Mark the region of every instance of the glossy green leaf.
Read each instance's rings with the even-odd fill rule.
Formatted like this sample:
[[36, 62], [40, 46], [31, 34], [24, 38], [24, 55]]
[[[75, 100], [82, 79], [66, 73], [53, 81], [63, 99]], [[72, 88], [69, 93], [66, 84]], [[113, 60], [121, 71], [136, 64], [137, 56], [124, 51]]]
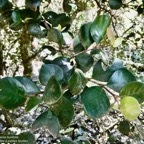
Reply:
[[86, 50], [93, 42], [94, 42], [90, 34], [90, 32], [91, 22], [86, 24], [85, 24], [81, 26], [79, 33], [79, 38], [81, 43]]
[[3, 12], [7, 10], [12, 8], [12, 3], [7, 0], [0, 0], [0, 12]]
[[121, 89], [130, 82], [135, 81], [136, 81], [136, 79], [132, 73], [128, 70], [126, 68], [123, 68], [119, 69], [113, 73], [113, 74], [110, 78], [107, 84], [107, 86], [114, 90], [118, 92], [120, 92]]
[[25, 0], [25, 3], [26, 7], [30, 8], [31, 10], [36, 11], [38, 6], [40, 6], [41, 0]]
[[71, 102], [64, 97], [62, 97], [62, 99], [55, 104], [50, 107], [50, 108], [57, 117], [61, 126], [63, 127], [67, 127], [69, 125], [73, 118], [74, 114], [74, 108]]
[[42, 98], [37, 97], [33, 96], [31, 97], [30, 97], [26, 105], [25, 110], [27, 113], [29, 111], [42, 102]]
[[119, 9], [122, 5], [122, 0], [109, 0], [109, 5], [111, 9], [115, 9], [115, 10]]
[[49, 105], [51, 105], [57, 102], [62, 96], [62, 90], [60, 85], [54, 76], [52, 76], [48, 81], [48, 82], [43, 95], [44, 101]]
[[17, 80], [15, 78], [5, 77], [7, 78], [0, 79], [0, 107], [6, 109], [16, 109], [16, 108], [21, 106], [24, 105], [24, 104], [26, 100], [26, 98], [24, 88], [22, 84]]
[[18, 10], [14, 10], [11, 15], [11, 17], [13, 21], [13, 22], [17, 23], [15, 22], [20, 22], [21, 20], [21, 15], [19, 11]]
[[21, 19], [24, 21], [26, 21], [31, 20], [29, 21], [34, 20], [34, 22], [36, 18], [37, 20], [40, 15], [40, 12], [38, 11], [32, 11], [31, 9], [25, 8], [27, 9], [20, 9], [19, 11], [21, 15]]
[[53, 64], [46, 64], [42, 65], [42, 66], [40, 70], [39, 77], [41, 84], [46, 85], [51, 76], [55, 76], [55, 77], [58, 81], [62, 81], [63, 77], [64, 77], [62, 69], [58, 66]]
[[122, 121], [121, 121], [118, 128], [121, 133], [128, 136], [129, 135], [131, 130], [130, 127], [130, 122], [126, 120]]
[[23, 143], [25, 140], [27, 144], [35, 144], [36, 142], [36, 140], [34, 134], [32, 134], [32, 133], [28, 131], [29, 132], [24, 132], [19, 135], [19, 141], [22, 141], [19, 143]]
[[38, 86], [32, 81], [29, 79], [25, 77], [20, 76], [16, 76], [18, 77], [14, 77], [24, 86], [25, 93], [28, 95], [32, 95], [36, 93], [40, 92], [40, 90]]
[[94, 60], [92, 56], [90, 54], [86, 53], [81, 53], [77, 55], [76, 58], [77, 67], [83, 71], [83, 72], [87, 72], [92, 66], [94, 62]]
[[77, 53], [78, 53], [84, 50], [84, 48], [80, 41], [78, 36], [77, 35], [74, 39], [73, 44], [74, 52]]
[[51, 27], [58, 27], [58, 25], [61, 25], [62, 28], [67, 27], [69, 27], [71, 23], [71, 18], [64, 13], [58, 14], [52, 11], [49, 11], [43, 14], [43, 15], [46, 20], [53, 26]]
[[98, 15], [91, 25], [90, 32], [93, 39], [98, 45], [100, 42], [104, 37], [106, 33], [106, 31], [110, 24], [111, 20], [110, 16], [107, 14], [99, 16]]
[[136, 119], [139, 115], [141, 111], [140, 105], [136, 99], [130, 96], [125, 96], [125, 97], [121, 99], [120, 104], [120, 110], [122, 114], [123, 114], [125, 118], [131, 121]]
[[45, 30], [41, 30], [40, 24], [36, 23], [32, 23], [28, 25], [28, 30], [31, 35], [36, 37], [41, 38], [45, 37], [47, 34], [47, 30], [43, 29]]
[[121, 60], [117, 59], [115, 59], [112, 65], [107, 67], [108, 68], [104, 71], [103, 69], [101, 60], [96, 63], [93, 69], [93, 76], [92, 74], [93, 79], [105, 82], [107, 82], [115, 71], [121, 68], [123, 68], [123, 62]]
[[133, 82], [128, 83], [125, 87], [122, 88], [120, 92], [120, 96], [122, 97], [127, 96], [125, 95], [131, 96], [137, 99], [139, 103], [143, 103], [144, 101], [144, 83], [135, 81]]
[[74, 70], [73, 71], [73, 67], [70, 62], [70, 58], [69, 57], [61, 56], [56, 58], [52, 61], [48, 60], [44, 60], [44, 63], [49, 64], [54, 64], [58, 66], [62, 69], [64, 76], [63, 82], [66, 83], [67, 83], [67, 82], [70, 78]]
[[57, 118], [50, 110], [45, 112], [44, 112], [38, 116], [35, 120], [32, 125], [32, 128], [33, 130], [43, 127], [47, 128], [49, 132], [53, 137], [57, 137], [60, 129], [60, 126]]
[[57, 43], [58, 43], [61, 47], [64, 42], [62, 33], [58, 30], [53, 28], [52, 28], [50, 29], [49, 29], [48, 33], [48, 37], [49, 41], [51, 41]]
[[86, 88], [81, 94], [81, 100], [83, 104], [85, 110], [88, 116], [96, 118], [100, 118], [108, 113], [110, 106], [110, 102], [108, 97], [107, 96], [105, 92], [102, 88], [97, 86], [92, 86], [94, 87]]
[[87, 81], [86, 77], [85, 77], [83, 72], [81, 70], [77, 69], [76, 69], [72, 75], [68, 83], [69, 88], [72, 94], [75, 95], [79, 94], [85, 87], [87, 83]]

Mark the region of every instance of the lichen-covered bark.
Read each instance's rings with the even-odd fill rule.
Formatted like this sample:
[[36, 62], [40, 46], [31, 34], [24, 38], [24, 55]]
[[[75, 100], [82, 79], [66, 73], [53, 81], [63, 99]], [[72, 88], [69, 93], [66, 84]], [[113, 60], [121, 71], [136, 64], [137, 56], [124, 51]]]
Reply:
[[32, 63], [30, 57], [30, 50], [31, 44], [30, 35], [27, 30], [27, 26], [26, 24], [23, 28], [23, 29], [20, 40], [20, 50], [22, 62], [24, 69], [24, 73], [23, 71], [24, 76], [31, 77], [32, 71]]

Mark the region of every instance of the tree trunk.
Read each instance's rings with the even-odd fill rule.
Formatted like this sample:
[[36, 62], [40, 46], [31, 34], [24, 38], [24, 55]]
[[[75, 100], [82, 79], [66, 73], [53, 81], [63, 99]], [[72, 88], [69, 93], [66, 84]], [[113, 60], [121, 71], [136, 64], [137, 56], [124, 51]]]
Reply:
[[0, 75], [3, 75], [3, 46], [4, 45], [0, 44]]
[[30, 34], [28, 32], [26, 24], [23, 28], [22, 35], [21, 33], [20, 46], [20, 50], [22, 61], [22, 62], [24, 69], [23, 75], [29, 77], [31, 77], [32, 71], [32, 62], [30, 56], [30, 49], [31, 45]]

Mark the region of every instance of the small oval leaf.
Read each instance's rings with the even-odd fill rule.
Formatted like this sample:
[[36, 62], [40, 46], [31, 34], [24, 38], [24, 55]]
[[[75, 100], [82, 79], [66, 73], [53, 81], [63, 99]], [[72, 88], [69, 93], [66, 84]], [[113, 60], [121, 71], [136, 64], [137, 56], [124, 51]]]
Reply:
[[58, 82], [54, 76], [52, 76], [49, 80], [45, 89], [43, 96], [45, 102], [49, 105], [51, 105], [57, 102], [62, 96], [62, 92], [60, 84]]
[[29, 79], [25, 77], [20, 76], [16, 76], [18, 77], [14, 77], [24, 86], [25, 93], [28, 95], [32, 95], [36, 93], [40, 92], [40, 90], [38, 86], [32, 81]]
[[58, 80], [56, 81], [62, 81], [64, 76], [63, 73], [62, 69], [58, 66], [54, 64], [46, 64], [42, 65], [42, 66], [40, 70], [39, 77], [41, 84], [46, 85], [51, 76], [56, 76], [54, 77]]
[[140, 102], [138, 103], [143, 103], [144, 101], [144, 83], [135, 81], [136, 82], [131, 82], [126, 85], [126, 86], [122, 88], [120, 92], [120, 96], [122, 97], [127, 96], [125, 95], [131, 96], [135, 98]]
[[83, 71], [83, 72], [87, 72], [92, 66], [94, 62], [94, 60], [92, 56], [90, 54], [86, 53], [81, 53], [77, 55], [76, 58], [77, 67]]
[[62, 97], [62, 99], [55, 104], [50, 107], [50, 108], [52, 111], [57, 117], [61, 126], [65, 128], [66, 127], [69, 125], [73, 118], [74, 114], [74, 108], [71, 102], [64, 97]]
[[107, 86], [114, 90], [118, 92], [120, 92], [121, 89], [130, 82], [135, 81], [136, 81], [136, 79], [132, 73], [128, 70], [126, 68], [123, 68], [119, 69], [113, 73], [113, 74], [109, 80], [107, 84]]
[[94, 42], [90, 34], [90, 32], [91, 22], [86, 24], [85, 24], [81, 26], [79, 33], [79, 38], [81, 43], [86, 50], [93, 42]]
[[34, 129], [32, 130], [37, 129], [42, 127], [46, 127], [51, 135], [54, 137], [57, 137], [58, 135], [59, 129], [60, 131], [60, 126], [57, 118], [51, 111], [47, 111], [43, 113], [38, 116], [35, 120], [32, 125], [32, 129]]
[[98, 44], [99, 44], [101, 40], [102, 40], [106, 33], [108, 27], [109, 27], [111, 20], [110, 16], [108, 14], [104, 14], [106, 15], [97, 16], [95, 20], [92, 22], [90, 30], [91, 35], [94, 41]]
[[109, 110], [110, 106], [110, 102], [108, 97], [107, 96], [105, 92], [101, 87], [93, 86], [94, 87], [87, 88], [82, 92], [81, 96], [81, 100], [84, 106], [84, 108], [87, 114], [92, 117], [95, 118], [100, 118], [106, 114]]
[[85, 87], [87, 83], [87, 80], [84, 75], [82, 71], [78, 69], [76, 69], [72, 75], [72, 76], [69, 81], [68, 84], [70, 90], [73, 95], [76, 95], [80, 93]]
[[140, 105], [136, 99], [130, 96], [125, 96], [125, 97], [121, 99], [120, 104], [120, 110], [122, 114], [123, 114], [125, 118], [131, 121], [136, 119], [139, 115], [141, 111]]
[[29, 111], [42, 102], [42, 98], [37, 97], [33, 96], [31, 97], [30, 97], [26, 105], [25, 110], [27, 113]]
[[20, 106], [24, 105], [24, 104], [26, 100], [25, 91], [23, 86], [19, 81], [14, 78], [6, 77], [7, 78], [0, 79], [0, 107], [2, 107], [2, 108], [10, 110], [11, 109], [15, 109]]

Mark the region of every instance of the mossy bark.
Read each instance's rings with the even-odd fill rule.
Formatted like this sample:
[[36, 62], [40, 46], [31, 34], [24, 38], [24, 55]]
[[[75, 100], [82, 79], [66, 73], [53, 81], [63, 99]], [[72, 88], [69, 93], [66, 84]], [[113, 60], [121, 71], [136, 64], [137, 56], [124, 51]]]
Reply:
[[32, 61], [30, 55], [31, 40], [29, 32], [28, 34], [27, 26], [26, 24], [23, 28], [23, 29], [20, 40], [20, 51], [22, 62], [24, 69], [23, 75], [29, 77], [31, 77], [32, 71]]

